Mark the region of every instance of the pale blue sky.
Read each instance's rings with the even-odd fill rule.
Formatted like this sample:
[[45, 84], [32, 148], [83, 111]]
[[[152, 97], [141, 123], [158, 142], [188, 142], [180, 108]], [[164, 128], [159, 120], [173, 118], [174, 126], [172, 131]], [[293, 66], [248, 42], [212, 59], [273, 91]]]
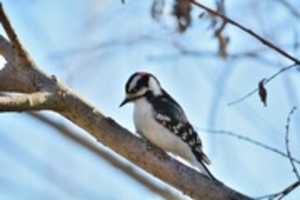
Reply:
[[[4, 0], [4, 6], [21, 40], [40, 67], [49, 74], [54, 74], [107, 115], [112, 117], [128, 129], [134, 131], [131, 117], [132, 113], [132, 106], [127, 106], [121, 109], [117, 108], [124, 96], [124, 85], [127, 79], [133, 72], [143, 70], [155, 74], [165, 88], [182, 105], [193, 124], [199, 129], [204, 128], [229, 130], [261, 141], [284, 151], [284, 138], [286, 119], [289, 110], [300, 101], [296, 86], [299, 82], [299, 72], [292, 70], [278, 77], [268, 87], [268, 107], [264, 108], [256, 94], [238, 105], [228, 106], [227, 103], [243, 95], [255, 87], [261, 79], [276, 72], [280, 67], [291, 63], [271, 50], [266, 49], [262, 56], [272, 61], [272, 65], [251, 59], [225, 60], [210, 55], [182, 55], [174, 46], [181, 45], [191, 50], [214, 53], [217, 49], [217, 41], [212, 37], [213, 33], [209, 28], [209, 20], [195, 18], [192, 27], [182, 35], [176, 34], [171, 17], [164, 17], [161, 23], [154, 22], [150, 15], [151, 1], [129, 1], [123, 6], [120, 1], [102, 0], [63, 0], [44, 1], [30, 0]], [[67, 140], [54, 130], [24, 114], [1, 114], [0, 143], [0, 199], [99, 199], [117, 200], [122, 199], [161, 199], [142, 185], [82, 147]], [[253, 196], [258, 196], [279, 191], [296, 180], [293, 174], [288, 160], [273, 153], [239, 140], [225, 136], [208, 134], [198, 131], [204, 143], [204, 149], [212, 160], [211, 171], [225, 183], [244, 193]], [[299, 57], [299, 51], [288, 47], [293, 43], [295, 30], [300, 31], [299, 20], [295, 19], [278, 3], [270, 1], [236, 1], [227, 1], [227, 14], [290, 51]], [[236, 28], [228, 26], [225, 33], [230, 37], [229, 53], [237, 53], [255, 49], [264, 49], [262, 45], [254, 39]], [[291, 135], [291, 148], [295, 157], [300, 158], [299, 147], [300, 115], [297, 111], [293, 117], [290, 131]], [[93, 141], [86, 133], [78, 129], [66, 120], [49, 112], [51, 117], [69, 126]], [[300, 199], [300, 191], [295, 191], [285, 199], [291, 200]], [[201, 11], [194, 7], [192, 15], [197, 16]], [[213, 1], [201, 1], [213, 7]], [[273, 10], [269, 14], [264, 10]], [[299, 2], [293, 1], [299, 7]]]

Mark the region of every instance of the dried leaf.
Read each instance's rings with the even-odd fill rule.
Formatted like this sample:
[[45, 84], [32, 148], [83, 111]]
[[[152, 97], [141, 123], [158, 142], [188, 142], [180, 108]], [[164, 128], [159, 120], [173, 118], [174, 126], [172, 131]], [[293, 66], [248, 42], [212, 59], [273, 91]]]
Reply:
[[226, 57], [227, 59], [228, 54], [227, 49], [230, 39], [229, 41], [229, 37], [224, 36], [222, 32], [221, 34], [220, 34], [216, 36], [218, 40], [219, 45], [218, 54], [221, 57], [225, 59]]
[[[229, 37], [224, 34], [224, 31], [226, 27], [227, 23], [227, 21], [225, 21], [222, 19], [220, 19], [216, 16], [210, 13], [211, 23], [209, 28], [214, 29], [214, 37], [217, 39], [219, 48], [218, 49], [218, 54], [221, 58], [226, 59], [228, 55], [228, 47], [230, 39]], [[216, 0], [217, 11], [220, 13], [225, 15], [225, 0], [218, 0], [217, 2]], [[221, 25], [220, 23], [221, 21]]]
[[206, 14], [205, 12], [201, 12], [198, 16], [199, 18], [203, 18]]
[[184, 32], [191, 24], [191, 11], [192, 7], [190, 1], [191, 0], [176, 0], [174, 7], [173, 14], [177, 19], [178, 28], [179, 32]]
[[265, 79], [263, 79], [259, 82], [258, 87], [259, 91], [259, 95], [260, 99], [264, 105], [265, 106], [267, 106], [267, 90], [266, 90], [264, 85], [265, 83]]

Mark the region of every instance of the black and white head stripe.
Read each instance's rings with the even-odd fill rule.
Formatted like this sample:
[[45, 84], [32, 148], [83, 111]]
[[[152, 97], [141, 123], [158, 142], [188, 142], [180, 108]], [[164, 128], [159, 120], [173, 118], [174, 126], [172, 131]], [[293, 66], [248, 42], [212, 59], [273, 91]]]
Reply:
[[132, 75], [132, 77], [131, 75], [127, 82], [125, 87], [126, 93], [133, 93], [139, 89], [144, 86], [147, 86], [149, 77], [146, 73], [139, 72], [137, 72]]
[[141, 90], [145, 88], [148, 90], [150, 90], [156, 95], [161, 93], [161, 87], [159, 82], [152, 74], [143, 72], [136, 72], [129, 78], [126, 84], [125, 89], [127, 94], [133, 94], [137, 93]]

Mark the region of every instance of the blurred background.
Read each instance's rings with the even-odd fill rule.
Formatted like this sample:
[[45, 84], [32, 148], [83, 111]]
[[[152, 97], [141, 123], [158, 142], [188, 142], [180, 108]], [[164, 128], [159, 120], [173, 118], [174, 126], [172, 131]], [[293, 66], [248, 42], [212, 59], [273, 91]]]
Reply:
[[[212, 162], [211, 171], [226, 184], [241, 192], [255, 197], [280, 191], [297, 180], [288, 159], [277, 153], [232, 135], [235, 134], [256, 140], [285, 154], [285, 134], [288, 114], [293, 106], [298, 106], [300, 95], [298, 88], [300, 79], [298, 68], [291, 69], [279, 75], [266, 86], [268, 93], [267, 106], [263, 105], [256, 93], [243, 101], [232, 105], [227, 105], [256, 88], [261, 80], [271, 76], [281, 68], [288, 66], [291, 62], [244, 32], [208, 14], [197, 7], [189, 7], [178, 14], [173, 7], [179, 6], [172, 0], [127, 1], [124, 5], [120, 0], [47, 0], [3, 0], [4, 7], [23, 44], [43, 71], [55, 75], [106, 115], [111, 117], [133, 132], [132, 106], [118, 107], [124, 96], [124, 85], [130, 75], [137, 71], [145, 71], [153, 73], [161, 82], [163, 86], [183, 107], [189, 119], [197, 129], [204, 144], [204, 148]], [[95, 141], [91, 136], [77, 127], [67, 120], [51, 112], [34, 113], [0, 113], [0, 199], [45, 199], [84, 200], [105, 199], [112, 200], [129, 199], [133, 200], [148, 199], [189, 199], [179, 192], [151, 176]], [[242, 1], [202, 0], [201, 3], [222, 12], [256, 32], [297, 57], [300, 52], [300, 2], [296, 0], [246, 0]], [[300, 152], [300, 110], [291, 117], [290, 132], [290, 148], [294, 158], [298, 158], [297, 164], [299, 168]], [[289, 195], [284, 199], [291, 200], [300, 199], [300, 188]]]

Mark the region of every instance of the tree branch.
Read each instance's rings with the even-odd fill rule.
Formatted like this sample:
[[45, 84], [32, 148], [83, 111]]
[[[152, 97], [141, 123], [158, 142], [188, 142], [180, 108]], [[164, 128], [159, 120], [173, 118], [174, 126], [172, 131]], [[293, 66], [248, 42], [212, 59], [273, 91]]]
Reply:
[[1, 96], [0, 99], [0, 112], [4, 112], [15, 111], [19, 112], [24, 111], [48, 110], [55, 110], [57, 104], [55, 96], [49, 93], [45, 92], [37, 92], [37, 93], [7, 96]]
[[[189, 0], [192, 4], [205, 10], [209, 13], [215, 16], [217, 16], [224, 20], [224, 24], [226, 22], [242, 30], [255, 38], [259, 41], [264, 45], [272, 49], [283, 56], [294, 62], [295, 63], [287, 67], [283, 68], [278, 72], [266, 80], [265, 84], [269, 82], [274, 78], [281, 73], [290, 69], [300, 64], [300, 60], [290, 54], [266, 39], [256, 33], [250, 29], [243, 25], [235, 21], [221, 13], [210, 8], [200, 3], [195, 0]], [[244, 96], [236, 100], [229, 103], [228, 105], [232, 105], [241, 102], [254, 94], [258, 91], [258, 87], [248, 93]]]
[[118, 153], [160, 179], [165, 181], [191, 197], [197, 199], [210, 199], [215, 200], [220, 199], [224, 200], [229, 199], [246, 199], [250, 198], [229, 190], [228, 188], [215, 183], [188, 167], [180, 163], [166, 154], [166, 153], [144, 141], [138, 138], [115, 122], [110, 118], [104, 116], [92, 106], [86, 103], [76, 95], [69, 93], [63, 100], [68, 107], [61, 113], [76, 124], [89, 132], [100, 142], [106, 145]]
[[249, 137], [238, 134], [231, 131], [225, 130], [220, 130], [202, 129], [198, 129], [201, 131], [209, 133], [214, 134], [224, 135], [236, 138], [240, 140], [242, 140], [255, 145], [275, 153], [279, 155], [288, 159], [293, 159], [291, 160], [299, 165], [300, 164], [300, 160], [296, 158], [291, 156], [289, 158], [288, 154], [287, 154], [280, 150], [276, 148], [263, 143], [257, 140], [253, 139]]
[[283, 190], [279, 192], [267, 195], [266, 195], [259, 197], [255, 198], [255, 200], [263, 200], [261, 199], [273, 200], [277, 198], [279, 199], [277, 200], [281, 200], [282, 199], [295, 189], [300, 186], [300, 181], [298, 181], [294, 183], [289, 186]]
[[291, 154], [289, 144], [289, 133], [291, 118], [297, 108], [294, 106], [288, 114], [286, 122], [285, 130], [285, 141], [287, 154], [290, 162], [293, 169], [293, 172], [298, 180], [281, 191], [276, 193], [271, 194], [256, 198], [258, 200], [266, 199], [271, 200], [273, 200], [277, 198], [279, 200], [283, 199], [286, 196], [298, 187], [300, 186], [300, 178], [299, 173], [294, 163], [294, 161]]
[[152, 180], [138, 172], [135, 168], [126, 163], [125, 163], [101, 147], [94, 144], [86, 138], [80, 134], [75, 132], [65, 125], [46, 116], [39, 113], [30, 112], [29, 115], [35, 119], [46, 124], [55, 129], [61, 134], [72, 141], [78, 144], [87, 149], [99, 157], [103, 159], [108, 162], [115, 167], [121, 170], [129, 176], [136, 180], [138, 182], [142, 184], [146, 187], [151, 191], [158, 194], [166, 199], [173, 200], [177, 200], [181, 199], [179, 195], [172, 191], [167, 188], [163, 188], [155, 183]]
[[291, 111], [289, 113], [287, 118], [286, 127], [285, 139], [286, 149], [287, 154], [291, 165], [294, 173], [297, 179], [300, 181], [300, 176], [296, 166], [295, 165], [293, 158], [292, 160], [292, 155], [290, 150], [289, 141], [289, 133], [291, 117], [296, 110], [298, 108], [294, 107], [293, 107]]
[[278, 53], [292, 61], [296, 64], [300, 64], [300, 60], [295, 57], [291, 55], [287, 52], [283, 50], [270, 41], [269, 41], [256, 33], [250, 29], [243, 25], [220, 13], [218, 11], [214, 11], [214, 10], [200, 3], [195, 0], [190, 0], [190, 1], [192, 4], [205, 10], [211, 14], [219, 17], [225, 21], [226, 22], [242, 30], [255, 38], [259, 41], [264, 45], [272, 49]]
[[299, 19], [300, 19], [300, 14], [299, 10], [292, 5], [289, 1], [285, 0], [275, 0], [284, 6], [292, 15]]
[[[245, 200], [252, 199], [224, 185], [212, 181], [205, 176], [174, 159], [161, 150], [141, 140], [125, 129], [108, 117], [105, 116], [99, 111], [73, 92], [66, 86], [61, 83], [53, 76], [48, 76], [36, 67], [18, 40], [1, 6], [0, 7], [0, 19], [8, 36], [13, 44], [12, 47], [17, 51], [21, 51], [15, 54], [12, 60], [6, 60], [10, 62], [9, 68], [17, 68], [20, 70], [13, 70], [6, 74], [13, 79], [10, 80], [17, 92], [21, 91], [34, 94], [36, 92], [47, 92], [54, 96], [55, 103], [52, 110], [64, 116], [89, 133], [93, 136], [100, 142], [114, 151], [158, 178], [171, 185], [186, 194], [195, 199], [216, 200]], [[0, 52], [6, 51], [1, 48]]]
[[[279, 75], [282, 73], [283, 73], [293, 68], [298, 67], [298, 64], [293, 64], [282, 68], [275, 73], [270, 76], [271, 77], [264, 78], [264, 83], [263, 81], [264, 86], [266, 85], [274, 79]], [[240, 103], [241, 102], [250, 97], [259, 91], [259, 89], [258, 87], [254, 89], [249, 92], [245, 95], [235, 100], [228, 103], [229, 106]]]
[[6, 62], [13, 62], [14, 55], [14, 51], [10, 43], [1, 35], [0, 36], [0, 54], [4, 56], [3, 57], [8, 61]]
[[[0, 12], [0, 21], [6, 33], [12, 44], [13, 48], [19, 56], [14, 58], [16, 58], [16, 59], [20, 58], [20, 61], [26, 61], [22, 64], [30, 64], [30, 60], [29, 60], [26, 52], [19, 40], [16, 33], [15, 33], [5, 12]], [[4, 10], [1, 2], [0, 5], [0, 10]]]

